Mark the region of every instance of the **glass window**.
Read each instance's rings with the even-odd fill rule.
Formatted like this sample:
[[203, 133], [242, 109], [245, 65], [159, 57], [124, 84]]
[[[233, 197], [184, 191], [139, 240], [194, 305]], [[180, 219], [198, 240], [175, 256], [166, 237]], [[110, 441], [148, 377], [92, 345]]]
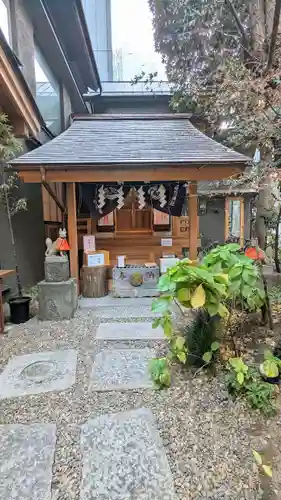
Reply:
[[11, 45], [11, 39], [10, 32], [9, 19], [8, 0], [0, 0], [0, 27], [8, 43]]
[[59, 134], [61, 131], [61, 113], [60, 90], [59, 84], [38, 48], [35, 48], [35, 67], [36, 89], [36, 102], [46, 124], [49, 129], [55, 134]]

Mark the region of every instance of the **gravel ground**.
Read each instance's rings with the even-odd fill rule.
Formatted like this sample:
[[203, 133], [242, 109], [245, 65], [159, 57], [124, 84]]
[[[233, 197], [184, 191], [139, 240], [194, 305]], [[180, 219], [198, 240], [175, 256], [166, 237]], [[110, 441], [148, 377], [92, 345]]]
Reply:
[[[40, 394], [0, 401], [0, 424], [45, 422], [57, 424], [57, 443], [53, 469], [52, 500], [78, 500], [81, 474], [81, 458], [79, 445], [80, 433], [79, 426], [89, 419], [106, 413], [119, 412], [144, 407], [150, 408], [155, 416], [160, 434], [163, 440], [179, 500], [258, 500], [281, 499], [281, 481], [281, 427], [280, 416], [267, 422], [259, 413], [249, 411], [242, 403], [230, 401], [220, 378], [208, 378], [203, 374], [192, 379], [188, 373], [175, 368], [172, 387], [163, 391], [148, 389], [114, 392], [94, 392], [89, 390], [89, 379], [94, 355], [105, 347], [120, 348], [131, 346], [138, 348], [154, 348], [158, 354], [164, 353], [166, 348], [163, 341], [130, 342], [95, 341], [97, 320], [87, 309], [79, 311], [74, 319], [69, 321], [41, 323], [34, 319], [24, 325], [15, 328], [7, 335], [0, 338], [0, 366], [2, 370], [12, 355], [26, 354], [30, 352], [68, 348], [78, 349], [78, 359], [76, 384], [66, 391]], [[261, 492], [261, 480], [252, 459], [252, 449], [266, 452], [273, 463], [274, 475], [273, 482], [261, 479], [265, 492]]]

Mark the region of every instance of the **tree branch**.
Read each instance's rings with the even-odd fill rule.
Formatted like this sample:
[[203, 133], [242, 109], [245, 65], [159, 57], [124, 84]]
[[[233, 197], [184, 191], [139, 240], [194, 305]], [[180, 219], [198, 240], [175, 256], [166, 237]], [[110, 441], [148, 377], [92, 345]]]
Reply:
[[268, 56], [267, 65], [266, 69], [267, 71], [271, 69], [273, 61], [274, 50], [275, 48], [278, 31], [280, 17], [281, 5], [281, 0], [276, 0], [275, 5], [273, 21], [272, 30], [269, 49]]
[[249, 46], [249, 40], [244, 27], [240, 20], [239, 16], [231, 0], [226, 0], [226, 4], [227, 4], [233, 16], [238, 30], [242, 37], [243, 42], [246, 48], [247, 47]]

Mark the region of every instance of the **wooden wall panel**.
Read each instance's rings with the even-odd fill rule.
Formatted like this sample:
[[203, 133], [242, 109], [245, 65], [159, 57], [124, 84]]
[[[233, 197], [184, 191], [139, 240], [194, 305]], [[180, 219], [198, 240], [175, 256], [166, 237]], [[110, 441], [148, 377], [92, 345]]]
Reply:
[[[42, 187], [43, 214], [44, 220], [46, 222], [62, 222], [62, 212], [47, 191], [43, 185]], [[58, 183], [50, 182], [49, 184], [52, 189], [56, 194], [62, 204], [64, 204], [63, 195], [63, 187], [62, 183]]]

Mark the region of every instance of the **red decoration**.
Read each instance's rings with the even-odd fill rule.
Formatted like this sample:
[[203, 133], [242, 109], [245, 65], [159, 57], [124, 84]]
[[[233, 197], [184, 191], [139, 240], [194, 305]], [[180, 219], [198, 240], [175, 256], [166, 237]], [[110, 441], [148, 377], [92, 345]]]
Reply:
[[265, 260], [266, 256], [264, 252], [260, 249], [259, 248], [257, 252], [257, 249], [253, 247], [250, 247], [246, 249], [245, 254], [248, 257], [254, 260], [261, 260], [261, 261]]
[[66, 239], [64, 238], [58, 238], [57, 241], [56, 249], [61, 252], [64, 251], [69, 251], [70, 249], [69, 245]]

